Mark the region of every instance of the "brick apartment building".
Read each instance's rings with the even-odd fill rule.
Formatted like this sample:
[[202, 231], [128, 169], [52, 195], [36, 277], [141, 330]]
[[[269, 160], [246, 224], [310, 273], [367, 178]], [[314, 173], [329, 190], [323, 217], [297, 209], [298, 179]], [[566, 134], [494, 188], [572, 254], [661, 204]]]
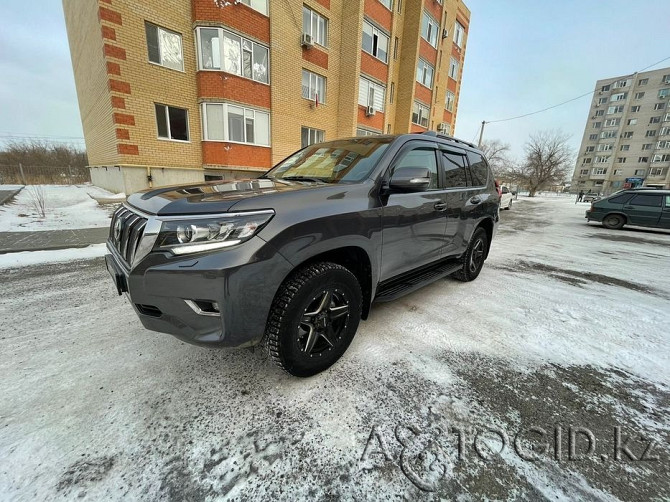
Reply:
[[215, 0], [63, 0], [63, 4], [81, 116], [93, 183], [113, 191], [129, 193], [147, 187], [193, 181], [255, 177], [302, 146], [321, 141], [360, 135], [438, 130], [450, 135], [455, 124], [470, 14], [461, 0], [233, 0], [216, 4]]
[[623, 188], [642, 186], [661, 188], [670, 188], [670, 67], [656, 70], [610, 78], [597, 81], [572, 181], [572, 191], [589, 190], [607, 195]]

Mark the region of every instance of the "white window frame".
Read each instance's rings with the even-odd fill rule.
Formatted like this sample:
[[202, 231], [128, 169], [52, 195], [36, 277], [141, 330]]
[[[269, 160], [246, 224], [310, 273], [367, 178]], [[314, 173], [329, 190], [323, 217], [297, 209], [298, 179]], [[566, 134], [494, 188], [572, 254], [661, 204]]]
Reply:
[[594, 175], [603, 175], [607, 174], [607, 172], [608, 168], [599, 167], [597, 168], [593, 168], [592, 173]]
[[605, 120], [604, 127], [615, 127], [619, 125], [620, 123], [620, 118], [612, 118], [614, 119], [609, 119]]
[[448, 111], [453, 112], [453, 110], [455, 102], [455, 94], [447, 89], [446, 93], [445, 102], [445, 109]]
[[[422, 127], [428, 128], [430, 115], [430, 107], [427, 106], [417, 101], [414, 101], [412, 109], [412, 123], [418, 125]], [[417, 107], [418, 109], [417, 117], [419, 122], [414, 122], [414, 108]], [[426, 123], [425, 125], [421, 122], [422, 118], [425, 118]], [[425, 117], [422, 112], [425, 111]]]
[[449, 69], [448, 73], [449, 77], [455, 80], [458, 80], [458, 78], [460, 63], [456, 58], [452, 57], [451, 56]]
[[599, 144], [597, 150], [599, 152], [612, 151], [613, 147], [613, 145], [612, 143], [606, 144], [608, 143], [602, 143], [604, 144]]
[[[386, 87], [362, 76], [359, 79], [359, 93], [358, 104], [367, 107], [372, 107], [377, 111], [382, 113], [385, 111], [386, 91]], [[365, 94], [366, 98], [365, 102], [361, 102], [361, 92], [364, 87], [367, 87], [367, 91]], [[375, 101], [380, 101], [375, 98], [378, 92], [381, 94], [381, 107], [375, 105]]]
[[[270, 112], [236, 104], [224, 102], [201, 102], [202, 128], [203, 141], [239, 144], [269, 148], [271, 147], [271, 117]], [[244, 138], [246, 139], [246, 119], [251, 117], [254, 122], [254, 141], [258, 136], [256, 126], [256, 113], [267, 115], [267, 144], [257, 142], [237, 141], [230, 139], [228, 120], [228, 111], [229, 107], [239, 108], [243, 109], [243, 118], [244, 116], [243, 130]], [[223, 128], [223, 139], [210, 139], [209, 136], [207, 114], [207, 105], [214, 106], [222, 106]]]
[[[164, 137], [159, 135], [157, 117], [156, 118], [156, 125], [157, 139], [164, 141], [169, 141], [181, 143], [191, 143], [190, 130], [190, 124], [189, 109], [170, 105], [163, 103], [158, 102], [154, 102], [154, 109], [157, 114], [156, 106], [160, 106], [164, 108], [165, 117], [166, 121], [168, 136]], [[184, 110], [186, 113], [186, 130], [188, 139], [184, 140], [174, 138], [170, 137], [172, 136], [170, 125], [169, 108]]]
[[358, 127], [356, 130], [356, 136], [359, 137], [372, 136], [381, 134], [381, 133], [373, 131]]
[[326, 77], [316, 73], [310, 71], [303, 68], [302, 71], [302, 75], [307, 74], [309, 75], [308, 88], [308, 92], [305, 96], [305, 88], [302, 89], [302, 97], [311, 101], [315, 101], [318, 91], [319, 87], [318, 82], [320, 78], [323, 82], [323, 96], [318, 97], [319, 104], [326, 104], [327, 100], [326, 98], [327, 94], [327, 81]]
[[385, 6], [388, 9], [392, 11], [393, 7], [393, 0], [379, 0], [381, 4]]
[[664, 175], [664, 169], [666, 168], [658, 167], [652, 167], [654, 168], [650, 168], [649, 176], [660, 176]]
[[[147, 61], [151, 64], [177, 71], [184, 72], [183, 38], [181, 33], [163, 27], [155, 23], [145, 20], [145, 37], [147, 36], [146, 31], [146, 27], [149, 25], [156, 27], [157, 31], [157, 40], [160, 62], [151, 61], [149, 58], [148, 47], [149, 42], [147, 37]], [[163, 51], [160, 33], [161, 31], [171, 35], [176, 35], [179, 39], [179, 54], [181, 66], [180, 68], [174, 68], [163, 63]]]
[[453, 42], [460, 48], [464, 47], [463, 46], [463, 41], [465, 33], [465, 28], [457, 21], [455, 21], [454, 29], [454, 33]]
[[[367, 24], [369, 26], [372, 32], [373, 42], [372, 53], [364, 49], [361, 42], [361, 50], [381, 61], [386, 64], [388, 64], [390, 45], [390, 35], [379, 28], [370, 22], [365, 19], [363, 21], [364, 28]], [[386, 44], [387, 48], [386, 53], [386, 59], [381, 59], [378, 55], [374, 54], [374, 37], [377, 36], [378, 41], [377, 46], [379, 48], [379, 39], [382, 37], [386, 38], [387, 43]]]
[[[268, 8], [269, 0], [238, 0], [242, 3], [268, 17]], [[262, 2], [264, 6], [263, 10], [259, 9], [257, 5]]]
[[[419, 59], [417, 66], [416, 79], [419, 83], [428, 88], [432, 90], [434, 82], [435, 76], [435, 67], [422, 58]], [[427, 84], [426, 82], [428, 75], [430, 69], [430, 80]]]
[[614, 175], [616, 176], [624, 174], [623, 173], [623, 169], [614, 169], [613, 174]]
[[[329, 33], [329, 20], [306, 5], [303, 5], [303, 33], [311, 35], [313, 41], [317, 44], [327, 49], [329, 41], [328, 39]], [[309, 22], [309, 30], [305, 31], [304, 21], [305, 23], [305, 13], [308, 13], [310, 17]], [[313, 33], [314, 21], [316, 17], [316, 23], [317, 33]], [[321, 28], [320, 20], [323, 20], [323, 31]]]
[[660, 99], [664, 99], [670, 96], [670, 88], [666, 88], [664, 89], [660, 89], [658, 92], [658, 98]]
[[[432, 47], [437, 48], [438, 41], [440, 34], [439, 35], [440, 27], [440, 23], [432, 16], [428, 12], [424, 10], [422, 15], [421, 34], [422, 38], [432, 46]], [[424, 34], [424, 26], [427, 22], [427, 32], [428, 33]], [[433, 42], [430, 38], [434, 38]]]
[[[301, 147], [304, 148], [316, 144], [321, 143], [325, 141], [325, 131], [319, 129], [313, 128], [306, 126], [301, 126]], [[304, 131], [307, 131], [308, 141], [307, 145], [302, 146], [302, 135]]]
[[[266, 85], [270, 85], [270, 51], [268, 46], [256, 42], [229, 30], [216, 27], [198, 26], [196, 29], [196, 36], [198, 67], [200, 71], [211, 71], [228, 73], [239, 77]], [[219, 50], [219, 68], [206, 68], [203, 62], [201, 31], [204, 29], [218, 30]], [[223, 37], [224, 33], [231, 38], [236, 38], [240, 40], [239, 73], [230, 72], [224, 69], [223, 45], [224, 41]], [[254, 79], [255, 52], [254, 49], [256, 45], [266, 50], [267, 58], [266, 70], [267, 82], [260, 80]], [[251, 55], [252, 77], [248, 77], [244, 75], [243, 62], [244, 42], [250, 43], [252, 47]]]
[[621, 92], [623, 93], [612, 94], [610, 98], [610, 102], [622, 101], [626, 99], [628, 93], [626, 92]]

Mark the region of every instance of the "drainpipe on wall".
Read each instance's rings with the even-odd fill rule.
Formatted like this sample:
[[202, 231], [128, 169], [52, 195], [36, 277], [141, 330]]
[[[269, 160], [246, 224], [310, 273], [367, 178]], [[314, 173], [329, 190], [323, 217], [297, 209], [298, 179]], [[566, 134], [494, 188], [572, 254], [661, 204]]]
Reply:
[[149, 187], [149, 188], [153, 188], [153, 183], [151, 171], [151, 167], [149, 166], [147, 166], [147, 179]]

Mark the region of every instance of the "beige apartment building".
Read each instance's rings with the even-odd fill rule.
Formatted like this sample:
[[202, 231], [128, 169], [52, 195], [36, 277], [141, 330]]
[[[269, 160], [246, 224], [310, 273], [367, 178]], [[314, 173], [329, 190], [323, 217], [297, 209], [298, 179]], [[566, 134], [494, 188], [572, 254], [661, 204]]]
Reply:
[[128, 193], [148, 187], [194, 181], [255, 177], [296, 150], [313, 143], [342, 137], [437, 130], [449, 135], [454, 129], [471, 12], [460, 0], [219, 0], [62, 0], [82, 121], [93, 183], [110, 190]]
[[572, 191], [589, 190], [603, 194], [608, 194], [624, 188], [643, 186], [670, 188], [670, 67], [657, 70], [616, 77], [597, 81], [572, 182]]

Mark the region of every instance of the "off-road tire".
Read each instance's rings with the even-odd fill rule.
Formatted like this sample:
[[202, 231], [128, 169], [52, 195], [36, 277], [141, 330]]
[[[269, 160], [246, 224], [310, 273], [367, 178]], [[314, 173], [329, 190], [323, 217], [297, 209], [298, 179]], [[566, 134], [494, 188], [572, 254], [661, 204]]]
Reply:
[[479, 227], [474, 231], [467, 249], [463, 256], [461, 269], [451, 275], [452, 277], [463, 282], [469, 282], [475, 280], [480, 273], [484, 263], [488, 249], [488, 236], [486, 232], [483, 228]]
[[618, 230], [622, 228], [626, 223], [625, 219], [622, 215], [616, 214], [608, 214], [603, 218], [602, 223], [603, 226], [608, 229]]
[[[309, 265], [294, 272], [280, 287], [275, 297], [269, 314], [264, 337], [269, 356], [282, 369], [292, 375], [300, 377], [312, 376], [327, 369], [343, 355], [355, 335], [361, 316], [362, 298], [361, 287], [355, 275], [345, 267], [331, 262], [322, 262]], [[325, 295], [327, 289], [331, 291], [333, 306], [336, 296], [348, 304], [348, 315], [344, 323], [339, 323], [340, 336], [331, 336], [333, 345], [317, 354], [308, 354], [301, 346], [300, 332], [304, 327], [303, 319], [310, 314], [306, 311], [318, 298], [320, 294]], [[329, 307], [324, 310], [330, 315], [329, 311], [339, 307]], [[332, 320], [331, 325], [338, 320]]]

